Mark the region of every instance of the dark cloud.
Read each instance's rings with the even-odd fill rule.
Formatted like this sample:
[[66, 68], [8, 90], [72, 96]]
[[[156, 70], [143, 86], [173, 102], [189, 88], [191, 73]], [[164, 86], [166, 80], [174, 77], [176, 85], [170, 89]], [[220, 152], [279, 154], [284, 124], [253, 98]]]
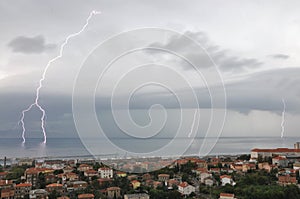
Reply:
[[275, 59], [288, 59], [291, 57], [289, 55], [283, 54], [273, 54], [275, 55], [271, 55], [269, 56]]
[[[264, 63], [254, 58], [247, 58], [243, 57], [235, 56], [231, 54], [230, 50], [226, 49], [214, 44], [204, 32], [196, 32], [186, 31], [183, 36], [179, 37], [171, 37], [166, 44], [159, 44], [155, 43], [154, 46], [167, 49], [171, 49], [179, 53], [183, 56], [189, 59], [193, 60], [197, 60], [197, 65], [203, 67], [210, 67], [214, 66], [213, 62], [208, 58], [207, 53], [215, 63], [222, 71], [231, 72], [241, 72], [249, 68], [255, 68], [259, 67]], [[199, 43], [205, 50], [200, 52], [196, 49], [194, 44], [187, 43], [185, 35]], [[187, 69], [191, 69], [191, 67], [185, 64], [182, 65]], [[157, 54], [158, 51], [154, 52]]]
[[41, 53], [47, 50], [55, 48], [57, 46], [54, 44], [48, 44], [45, 42], [45, 38], [41, 35], [37, 35], [39, 36], [32, 37], [20, 36], [15, 38], [11, 41], [8, 44], [8, 46], [13, 50], [11, 51], [21, 53], [28, 54], [36, 54]]

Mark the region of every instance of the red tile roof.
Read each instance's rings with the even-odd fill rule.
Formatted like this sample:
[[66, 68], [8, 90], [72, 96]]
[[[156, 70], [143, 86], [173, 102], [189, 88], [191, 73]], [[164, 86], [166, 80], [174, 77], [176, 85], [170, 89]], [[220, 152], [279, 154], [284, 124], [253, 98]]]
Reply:
[[110, 187], [106, 189], [108, 190], [106, 191], [116, 191], [121, 189], [118, 187]]
[[79, 194], [78, 197], [78, 199], [85, 198], [94, 198], [94, 194]]
[[16, 187], [31, 187], [33, 185], [29, 183], [20, 183], [22, 184], [17, 184]]
[[278, 152], [276, 153], [292, 152], [300, 152], [300, 149], [294, 149], [284, 148], [268, 149], [262, 149], [254, 148], [256, 149], [252, 149], [251, 152], [267, 152], [274, 153]]
[[189, 184], [187, 182], [183, 182], [178, 185], [179, 186], [184, 188], [187, 187]]
[[221, 179], [226, 178], [230, 178], [231, 180], [231, 176], [227, 175], [224, 175], [220, 176]]
[[45, 187], [62, 187], [63, 185], [62, 184], [54, 183], [52, 184], [50, 184]]
[[220, 193], [220, 196], [229, 197], [234, 197], [234, 194], [226, 193]]

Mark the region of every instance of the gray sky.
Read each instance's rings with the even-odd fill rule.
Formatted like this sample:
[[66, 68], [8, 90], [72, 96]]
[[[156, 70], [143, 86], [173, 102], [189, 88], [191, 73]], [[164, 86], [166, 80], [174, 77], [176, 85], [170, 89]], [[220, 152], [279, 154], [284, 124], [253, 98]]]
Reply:
[[[236, 1], [173, 1], [116, 1], [41, 1], [16, 1], [0, 0], [0, 23], [1, 27], [0, 46], [0, 137], [19, 137], [21, 133], [20, 127], [16, 127], [21, 110], [33, 102], [38, 81], [48, 61], [58, 54], [60, 45], [68, 35], [80, 30], [89, 14], [93, 10], [100, 10], [102, 14], [94, 16], [86, 30], [79, 36], [71, 40], [65, 49], [63, 58], [53, 64], [48, 71], [41, 94], [41, 103], [47, 111], [47, 129], [49, 137], [70, 137], [77, 136], [72, 117], [72, 96], [73, 84], [83, 62], [95, 46], [110, 37], [123, 31], [146, 27], [155, 27], [171, 29], [193, 38], [203, 46], [217, 65], [225, 84], [228, 102], [228, 112], [222, 136], [280, 136], [281, 126], [282, 98], [286, 100], [285, 136], [298, 136], [300, 113], [300, 49], [299, 37], [300, 33], [300, 24], [299, 1], [250, 1], [246, 2]], [[200, 108], [210, 110], [211, 106], [204, 84], [183, 61], [160, 52], [144, 51], [125, 57], [115, 64], [104, 78], [103, 90], [97, 90], [96, 95], [99, 99], [96, 104], [100, 112], [108, 107], [101, 99], [110, 99], [109, 92], [117, 80], [130, 65], [153, 60], [173, 67], [189, 79], [199, 98], [201, 98]], [[171, 101], [165, 89], [147, 88], [138, 92], [132, 102], [133, 109], [143, 109], [160, 102], [170, 108], [179, 108], [175, 100]], [[167, 38], [166, 42], [156, 44], [163, 48], [171, 46], [187, 57], [196, 57], [201, 63], [203, 55], [193, 49], [193, 46], [182, 46], [179, 38]], [[40, 136], [39, 123], [39, 112], [33, 111], [26, 116], [26, 126], [33, 133], [29, 136]], [[177, 83], [175, 90], [184, 93], [186, 88]], [[150, 74], [137, 74], [136, 79], [143, 79]], [[158, 70], [154, 74], [164, 77], [169, 75]], [[216, 90], [221, 89], [220, 84], [210, 85]], [[122, 102], [124, 93], [120, 92], [117, 97]], [[122, 84], [124, 90], [131, 84]], [[110, 54], [115, 49], [108, 49], [106, 53]], [[209, 67], [203, 69], [209, 71]], [[170, 80], [176, 82], [176, 78]]]

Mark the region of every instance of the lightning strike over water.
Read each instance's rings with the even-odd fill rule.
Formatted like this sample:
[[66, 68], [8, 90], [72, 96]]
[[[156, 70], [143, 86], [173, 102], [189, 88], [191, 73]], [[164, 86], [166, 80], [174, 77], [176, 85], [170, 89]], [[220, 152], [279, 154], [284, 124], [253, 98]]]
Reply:
[[39, 81], [39, 85], [36, 90], [36, 94], [35, 101], [30, 105], [26, 109], [22, 110], [21, 118], [19, 122], [20, 125], [21, 123], [22, 129], [22, 135], [23, 143], [27, 142], [26, 141], [25, 134], [26, 131], [24, 119], [25, 119], [25, 114], [29, 111], [34, 107], [37, 107], [42, 114], [41, 119], [40, 117], [41, 123], [41, 127], [43, 134], [44, 139], [43, 143], [45, 144], [47, 142], [47, 138], [45, 126], [45, 121], [46, 113], [44, 108], [39, 104], [40, 90], [43, 86], [43, 82], [45, 79], [48, 70], [51, 64], [62, 57], [65, 46], [67, 45], [70, 39], [79, 35], [84, 31], [89, 24], [89, 22], [92, 17], [92, 16], [100, 14], [102, 12], [96, 11], [91, 11], [86, 21], [86, 22], [82, 28], [77, 32], [69, 35], [66, 38], [60, 47], [59, 55], [58, 55], [50, 60], [48, 62], [46, 66], [43, 71], [41, 79]]
[[282, 115], [281, 128], [281, 138], [285, 137], [284, 136], [285, 126], [284, 127], [285, 121], [285, 116], [286, 106], [285, 101], [286, 100], [282, 99], [283, 107]]

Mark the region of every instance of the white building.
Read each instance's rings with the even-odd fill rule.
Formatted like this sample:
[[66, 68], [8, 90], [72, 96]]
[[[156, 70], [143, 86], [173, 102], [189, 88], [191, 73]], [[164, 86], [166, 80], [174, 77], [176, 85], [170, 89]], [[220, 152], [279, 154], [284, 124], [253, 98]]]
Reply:
[[187, 182], [183, 182], [178, 185], [178, 190], [181, 194], [185, 195], [189, 195], [194, 192], [195, 192], [195, 187], [191, 185], [190, 186]]
[[288, 165], [288, 161], [286, 157], [281, 156], [277, 156], [277, 157], [272, 158], [272, 164], [282, 167], [287, 167]]
[[221, 177], [220, 175], [221, 182], [223, 187], [224, 186], [227, 184], [229, 184], [233, 186], [236, 184], [233, 180], [231, 176], [227, 175], [222, 175]]
[[205, 179], [208, 178], [212, 177], [212, 174], [211, 174], [207, 172], [204, 172], [200, 174], [200, 179], [201, 183], [204, 183]]
[[101, 167], [103, 168], [99, 168], [98, 171], [98, 172], [100, 176], [100, 178], [113, 178], [113, 169], [106, 167]]

